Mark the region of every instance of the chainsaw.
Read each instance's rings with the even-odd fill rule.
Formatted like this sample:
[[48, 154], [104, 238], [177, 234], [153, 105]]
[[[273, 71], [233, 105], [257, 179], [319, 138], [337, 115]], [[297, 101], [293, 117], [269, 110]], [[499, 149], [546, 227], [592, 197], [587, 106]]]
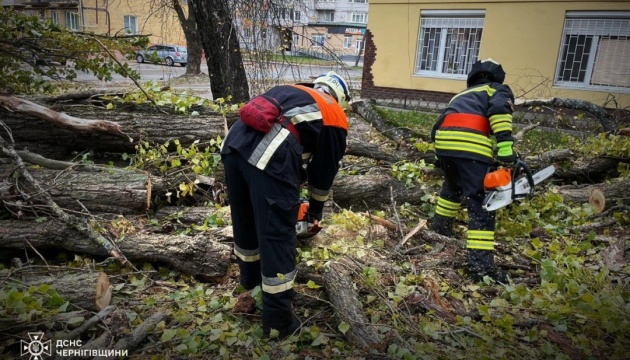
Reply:
[[495, 211], [508, 205], [515, 201], [534, 195], [534, 186], [547, 179], [555, 173], [555, 167], [551, 165], [533, 174], [525, 162], [518, 158], [513, 167], [509, 168], [501, 168], [487, 173], [484, 179], [484, 187], [486, 194], [482, 206], [485, 211]]
[[316, 235], [322, 228], [318, 225], [309, 222], [307, 218], [308, 209], [309, 205], [308, 201], [303, 201], [300, 205], [296, 227], [297, 237], [303, 239], [312, 237]]

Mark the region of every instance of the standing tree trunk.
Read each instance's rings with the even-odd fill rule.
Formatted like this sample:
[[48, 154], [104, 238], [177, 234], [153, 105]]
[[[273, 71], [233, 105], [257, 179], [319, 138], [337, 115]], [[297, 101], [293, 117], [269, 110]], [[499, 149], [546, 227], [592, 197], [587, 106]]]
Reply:
[[188, 9], [188, 15], [187, 17], [181, 5], [180, 0], [172, 0], [173, 7], [181, 24], [187, 43], [188, 59], [185, 76], [195, 76], [201, 74], [201, 64], [202, 52], [203, 50], [193, 12], [194, 11], [189, 2]]
[[247, 78], [243, 63], [236, 29], [232, 21], [231, 13], [228, 0], [190, 0], [189, 6], [196, 21], [198, 30], [205, 53], [208, 67], [210, 82], [213, 98], [226, 98], [231, 95], [233, 102], [243, 102], [249, 100], [249, 92]]

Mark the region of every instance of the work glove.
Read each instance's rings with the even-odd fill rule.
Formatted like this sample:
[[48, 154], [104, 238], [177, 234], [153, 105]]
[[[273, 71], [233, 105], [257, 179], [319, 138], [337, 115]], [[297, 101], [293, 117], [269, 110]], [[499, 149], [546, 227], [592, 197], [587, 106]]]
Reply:
[[503, 164], [512, 165], [516, 160], [516, 154], [513, 149], [513, 141], [504, 141], [497, 144], [498, 149], [497, 154], [497, 161]]

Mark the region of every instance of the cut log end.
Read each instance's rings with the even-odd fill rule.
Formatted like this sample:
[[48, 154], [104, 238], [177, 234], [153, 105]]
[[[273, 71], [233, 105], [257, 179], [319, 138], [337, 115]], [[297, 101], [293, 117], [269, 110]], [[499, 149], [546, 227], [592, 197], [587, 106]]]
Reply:
[[606, 198], [604, 193], [601, 189], [597, 188], [593, 188], [590, 193], [589, 196], [589, 205], [592, 207], [595, 214], [599, 214], [602, 213], [605, 208], [606, 204]]

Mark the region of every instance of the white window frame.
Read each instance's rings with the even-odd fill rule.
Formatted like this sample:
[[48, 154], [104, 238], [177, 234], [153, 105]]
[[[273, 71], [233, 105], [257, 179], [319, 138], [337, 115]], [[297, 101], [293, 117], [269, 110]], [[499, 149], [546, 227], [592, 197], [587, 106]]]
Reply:
[[358, 53], [361, 49], [361, 45], [362, 46], [363, 39], [362, 38], [360, 39], [356, 39], [355, 43], [355, 47], [356, 47]]
[[292, 45], [295, 47], [300, 47], [300, 35], [294, 32], [292, 35]]
[[[133, 35], [137, 34], [137, 17], [134, 15], [124, 15], [123, 18], [123, 30], [124, 28], [126, 34]], [[132, 23], [131, 19], [132, 21], [133, 19], [133, 25]]]
[[352, 12], [350, 15], [351, 22], [356, 23], [361, 23], [366, 24], [368, 21], [368, 16], [367, 12]]
[[[312, 41], [313, 47], [321, 47], [325, 45], [325, 35], [323, 34], [313, 34], [312, 37]], [[321, 39], [321, 41], [318, 41], [318, 39]]]
[[[613, 49], [613, 59], [630, 59], [630, 11], [568, 11], [565, 16], [565, 20], [554, 80], [554, 86], [565, 88], [610, 91], [630, 93], [630, 61], [615, 61], [617, 72], [610, 69], [597, 70], [597, 60], [604, 56], [610, 56], [610, 52], [600, 53], [602, 47], [605, 52], [609, 48], [604, 46], [604, 40], [624, 41], [626, 45], [620, 49], [621, 53], [617, 55], [617, 49]], [[619, 80], [625, 73], [626, 79], [622, 80], [627, 86], [612, 84], [598, 84], [592, 82], [599, 77]], [[583, 39], [584, 43], [582, 47], [580, 61], [575, 56], [580, 46], [578, 42]], [[577, 65], [577, 69], [571, 70], [572, 66]], [[583, 67], [581, 60], [586, 60]], [[569, 49], [570, 44], [576, 45]], [[571, 63], [566, 68], [567, 61]], [[578, 71], [577, 77], [574, 70]], [[568, 74], [569, 80], [565, 79]], [[591, 43], [587, 45], [587, 40]]]
[[334, 22], [335, 15], [335, 11], [333, 10], [322, 10], [318, 11], [318, 20], [322, 22]]
[[56, 24], [59, 25], [59, 12], [57, 11], [51, 11], [51, 21]]
[[78, 21], [79, 23], [78, 17], [78, 13], [73, 12], [69, 11], [65, 11], [65, 26], [71, 30], [74, 31], [78, 31]]
[[343, 44], [343, 48], [349, 49], [347, 48], [352, 48], [352, 41], [353, 37], [350, 35], [344, 35]]
[[[466, 78], [472, 64], [478, 59], [485, 19], [485, 10], [425, 10], [421, 12], [414, 70], [414, 74], [419, 76], [461, 80]], [[466, 48], [462, 53], [457, 47], [458, 41], [450, 50], [454, 49], [458, 53], [453, 56], [465, 61], [465, 66], [453, 70], [444, 65], [447, 61], [447, 44], [450, 36], [460, 35], [465, 38]], [[427, 69], [424, 56], [431, 56], [432, 53], [433, 58], [429, 65], [431, 69]], [[458, 33], [452, 34], [453, 29], [458, 29]], [[425, 44], [425, 38], [429, 39], [429, 44]]]

